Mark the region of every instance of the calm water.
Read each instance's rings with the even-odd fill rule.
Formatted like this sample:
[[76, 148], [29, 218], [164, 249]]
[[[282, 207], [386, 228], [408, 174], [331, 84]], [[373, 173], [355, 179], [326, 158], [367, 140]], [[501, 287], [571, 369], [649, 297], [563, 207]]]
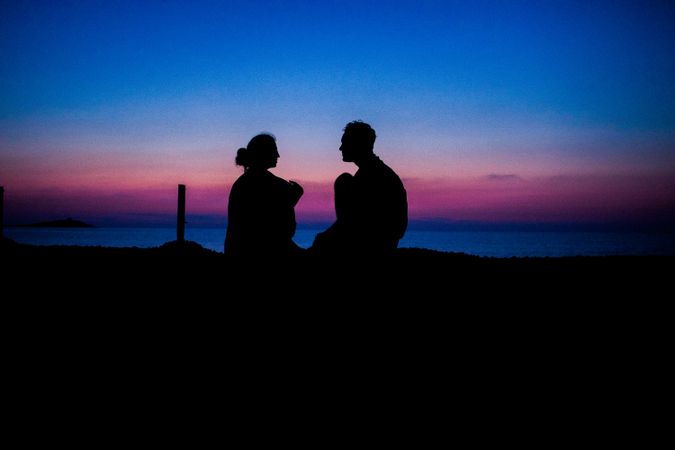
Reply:
[[[483, 231], [474, 232], [460, 231], [412, 231], [407, 232], [399, 247], [420, 247], [444, 251], [460, 252], [482, 256], [503, 257], [522, 256], [627, 255], [675, 255], [675, 233], [605, 232], [581, 232]], [[41, 245], [75, 245], [125, 247], [154, 247], [177, 238], [174, 228], [7, 228], [4, 235], [22, 243]], [[222, 252], [225, 228], [186, 229], [186, 239], [197, 242], [206, 248]], [[299, 229], [294, 240], [302, 247], [309, 247], [319, 229]]]

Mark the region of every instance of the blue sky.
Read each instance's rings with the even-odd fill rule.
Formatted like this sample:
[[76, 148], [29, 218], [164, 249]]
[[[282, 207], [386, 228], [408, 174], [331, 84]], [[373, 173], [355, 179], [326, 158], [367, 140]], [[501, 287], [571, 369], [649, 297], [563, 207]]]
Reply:
[[675, 94], [672, 86], [675, 48], [675, 8], [671, 2], [424, 2], [283, 1], [275, 2], [5, 2], [2, 23], [3, 82], [2, 107], [3, 117], [39, 112], [47, 108], [79, 108], [117, 101], [200, 92], [256, 91], [252, 99], [296, 94], [302, 100], [333, 101], [345, 105], [366, 100], [390, 100], [399, 96], [449, 99], [455, 97], [491, 104], [526, 108], [546, 105], [549, 109], [599, 123], [625, 127], [671, 129], [675, 124]]
[[277, 173], [285, 177], [326, 184], [347, 168], [336, 153], [343, 125], [358, 118], [374, 124], [379, 136], [376, 150], [404, 177], [421, 181], [475, 179], [492, 174], [514, 174], [524, 179], [561, 176], [664, 176], [675, 167], [675, 3], [663, 1], [470, 1], [363, 2], [357, 1], [285, 1], [2, 2], [0, 29], [0, 182], [28, 192], [27, 182], [46, 189], [74, 178], [72, 188], [93, 188], [92, 171], [107, 180], [117, 177], [131, 189], [141, 189], [144, 180], [170, 184], [181, 176], [197, 187], [221, 184], [225, 192], [238, 173], [231, 163], [235, 151], [261, 130], [277, 134], [282, 159]]

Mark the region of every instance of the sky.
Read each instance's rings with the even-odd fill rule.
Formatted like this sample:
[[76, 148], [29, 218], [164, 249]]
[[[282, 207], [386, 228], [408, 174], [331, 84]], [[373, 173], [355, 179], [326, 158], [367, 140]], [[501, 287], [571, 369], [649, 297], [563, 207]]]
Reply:
[[236, 151], [261, 131], [275, 134], [281, 157], [274, 174], [303, 184], [305, 194], [296, 207], [299, 226], [333, 221], [332, 181], [342, 172], [355, 173], [356, 166], [341, 161], [339, 146], [344, 124], [359, 119], [371, 124], [378, 134], [374, 151], [400, 175], [407, 189], [412, 224], [509, 223], [675, 224], [675, 4], [671, 1], [305, 1], [10, 1], [0, 0], [0, 183], [5, 189], [5, 223], [14, 224], [71, 217], [103, 226], [174, 225], [177, 184], [187, 184], [187, 221], [196, 226], [225, 226], [229, 188], [243, 170], [233, 164]]

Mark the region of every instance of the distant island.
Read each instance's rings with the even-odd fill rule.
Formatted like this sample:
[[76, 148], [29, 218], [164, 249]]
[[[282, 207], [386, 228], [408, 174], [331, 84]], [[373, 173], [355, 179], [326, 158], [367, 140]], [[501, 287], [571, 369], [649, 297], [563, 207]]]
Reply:
[[78, 220], [75, 220], [71, 218], [66, 218], [68, 219], [49, 221], [41, 222], [37, 223], [20, 225], [22, 227], [38, 227], [73, 228], [93, 228], [94, 226]]

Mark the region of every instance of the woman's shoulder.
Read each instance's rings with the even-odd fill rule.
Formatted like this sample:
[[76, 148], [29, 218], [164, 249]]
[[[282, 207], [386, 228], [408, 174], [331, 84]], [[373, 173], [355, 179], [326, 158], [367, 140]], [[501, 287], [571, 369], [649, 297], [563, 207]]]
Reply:
[[235, 183], [241, 185], [252, 184], [256, 184], [263, 183], [269, 180], [269, 176], [273, 175], [267, 171], [248, 170], [238, 177]]
[[265, 189], [264, 186], [266, 183], [259, 174], [249, 171], [247, 171], [238, 177], [233, 184], [231, 190], [231, 194], [235, 192], [235, 195], [245, 195], [248, 193], [262, 189]]
[[232, 185], [232, 189], [240, 189], [240, 188], [248, 183], [250, 178], [248, 174], [244, 173], [238, 177], [234, 182]]
[[233, 185], [233, 189], [239, 190], [244, 189], [251, 189], [265, 191], [286, 191], [292, 189], [291, 183], [284, 179], [275, 175], [268, 171], [255, 172], [249, 171], [240, 176]]

